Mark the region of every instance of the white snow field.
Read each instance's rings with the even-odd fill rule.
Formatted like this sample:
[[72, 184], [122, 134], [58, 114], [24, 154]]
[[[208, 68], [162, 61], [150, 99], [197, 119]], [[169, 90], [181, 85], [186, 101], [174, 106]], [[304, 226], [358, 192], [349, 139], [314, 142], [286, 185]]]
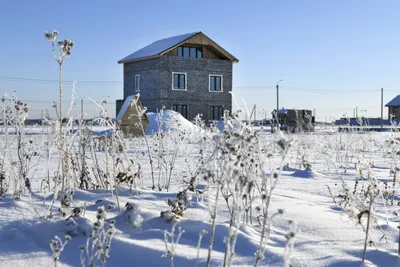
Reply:
[[[74, 193], [69, 205], [61, 205], [62, 183], [57, 173], [61, 168], [56, 136], [43, 134], [25, 136], [24, 153], [29, 157], [21, 160], [28, 165], [25, 173], [30, 183], [31, 193], [21, 180], [17, 135], [0, 135], [0, 170], [4, 170], [5, 178], [0, 180], [4, 193], [0, 201], [0, 266], [83, 266], [91, 266], [86, 250], [101, 251], [87, 242], [94, 233], [93, 227], [100, 207], [105, 207], [104, 229], [114, 224], [115, 233], [104, 266], [208, 266], [299, 266], [312, 267], [322, 266], [341, 267], [360, 266], [363, 255], [368, 216], [370, 221], [364, 266], [400, 266], [400, 259], [398, 255], [400, 230], [400, 188], [398, 178], [400, 163], [400, 133], [362, 133], [358, 132], [338, 133], [333, 128], [324, 128], [313, 133], [293, 134], [272, 134], [268, 131], [239, 125], [221, 133], [200, 128], [179, 117], [174, 125], [163, 127], [161, 133], [145, 137], [121, 139], [125, 148], [123, 152], [112, 149], [113, 143], [108, 147], [107, 138], [97, 140], [93, 137], [68, 136], [66, 148], [69, 157], [64, 186]], [[57, 236], [64, 242], [66, 234], [72, 237], [55, 261], [49, 242]], [[183, 190], [188, 196], [179, 213], [168, 205], [168, 199], [174, 202]], [[86, 150], [84, 160], [87, 167], [88, 187], [81, 185], [82, 145]], [[156, 114], [151, 115], [148, 131], [157, 132], [158, 128], [154, 124]], [[172, 244], [169, 234], [174, 227], [174, 242], [182, 230], [178, 243]], [[208, 263], [209, 245], [213, 238], [212, 252]], [[101, 259], [92, 266], [102, 266]], [[74, 216], [73, 208], [81, 208]], [[203, 235], [199, 246], [199, 236], [204, 229]], [[270, 199], [270, 205], [266, 211], [266, 204]], [[81, 245], [85, 247], [81, 258]], [[214, 217], [215, 232], [212, 238]], [[176, 132], [172, 128], [185, 130]]]

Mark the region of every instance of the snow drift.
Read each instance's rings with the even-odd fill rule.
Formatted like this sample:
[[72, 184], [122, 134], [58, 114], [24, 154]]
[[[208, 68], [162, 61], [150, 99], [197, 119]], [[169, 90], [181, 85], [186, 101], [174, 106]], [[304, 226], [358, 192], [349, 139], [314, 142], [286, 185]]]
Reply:
[[170, 110], [165, 110], [160, 113], [156, 113], [150, 112], [146, 114], [150, 122], [146, 128], [146, 135], [150, 135], [155, 133], [159, 131], [159, 128], [163, 132], [167, 131], [167, 129], [182, 131], [190, 131], [201, 130], [201, 129], [183, 117], [180, 113]]

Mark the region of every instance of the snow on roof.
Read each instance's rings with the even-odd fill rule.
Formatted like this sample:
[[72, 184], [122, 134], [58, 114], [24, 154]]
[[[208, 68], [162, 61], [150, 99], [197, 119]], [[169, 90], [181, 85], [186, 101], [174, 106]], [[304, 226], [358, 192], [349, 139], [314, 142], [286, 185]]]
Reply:
[[152, 56], [155, 56], [172, 47], [186, 40], [199, 33], [201, 32], [193, 32], [195, 33], [190, 33], [176, 36], [163, 39], [156, 41], [149, 45], [137, 51], [118, 61], [118, 63], [124, 63], [124, 62], [140, 58]]
[[400, 95], [398, 95], [388, 103], [385, 106], [387, 107], [400, 106]]
[[125, 113], [130, 106], [131, 103], [135, 96], [136, 95], [130, 95], [132, 96], [128, 96], [124, 102], [124, 103], [119, 112], [116, 118], [117, 121], [121, 121]]

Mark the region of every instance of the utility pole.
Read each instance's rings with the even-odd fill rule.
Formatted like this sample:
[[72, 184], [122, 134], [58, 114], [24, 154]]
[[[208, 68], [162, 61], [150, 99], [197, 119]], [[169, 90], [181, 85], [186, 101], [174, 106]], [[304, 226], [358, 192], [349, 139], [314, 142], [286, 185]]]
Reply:
[[383, 128], [383, 87], [381, 90], [381, 128]]
[[83, 97], [81, 100], [81, 119], [83, 123]]
[[356, 107], [356, 118], [358, 118], [358, 107]]
[[43, 119], [43, 110], [41, 110], [41, 119]]
[[276, 116], [277, 126], [279, 130], [279, 83], [284, 80], [282, 79], [280, 80], [276, 83], [277, 99], [277, 103]]

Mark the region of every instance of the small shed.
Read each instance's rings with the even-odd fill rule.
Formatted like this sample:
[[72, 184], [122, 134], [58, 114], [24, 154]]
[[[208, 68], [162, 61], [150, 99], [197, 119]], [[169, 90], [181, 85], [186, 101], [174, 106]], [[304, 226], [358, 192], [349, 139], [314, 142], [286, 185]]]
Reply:
[[388, 103], [384, 106], [388, 107], [388, 118], [400, 118], [400, 95], [398, 95]]
[[147, 115], [143, 111], [143, 115], [138, 115], [143, 109], [140, 101], [139, 100], [139, 95], [131, 95], [126, 98], [118, 114], [116, 119], [119, 124], [121, 131], [127, 136], [143, 136], [146, 131], [146, 127], [149, 122]]

